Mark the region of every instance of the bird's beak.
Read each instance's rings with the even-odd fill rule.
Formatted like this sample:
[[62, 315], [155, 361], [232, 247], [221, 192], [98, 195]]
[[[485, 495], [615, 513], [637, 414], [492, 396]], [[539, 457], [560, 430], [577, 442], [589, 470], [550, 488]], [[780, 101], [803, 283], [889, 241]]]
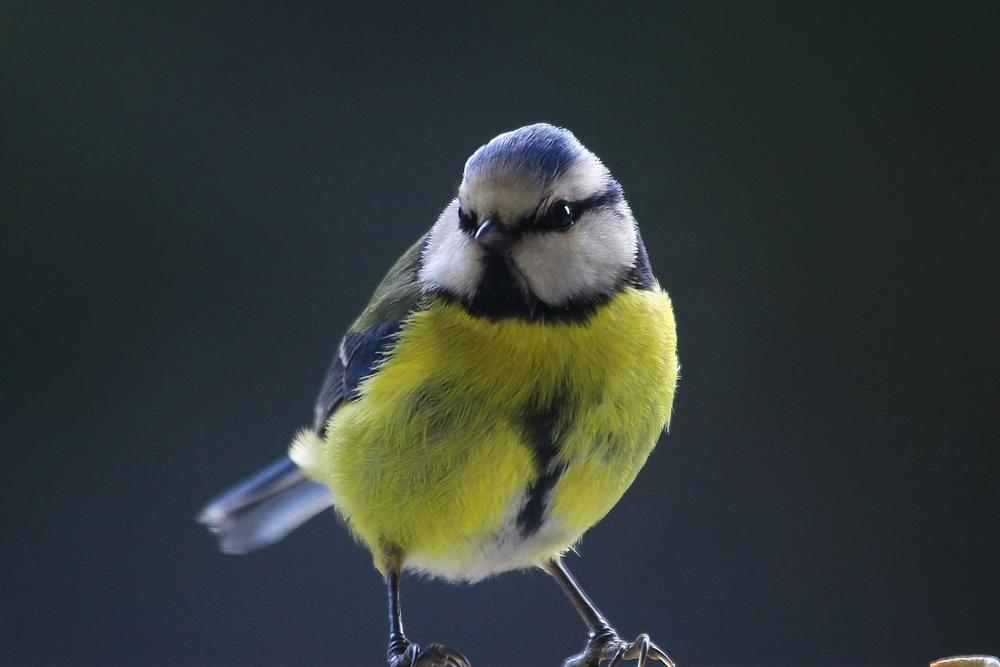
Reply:
[[501, 253], [507, 250], [513, 242], [514, 238], [497, 219], [491, 217], [486, 219], [479, 227], [475, 235], [475, 239], [484, 250], [490, 253]]

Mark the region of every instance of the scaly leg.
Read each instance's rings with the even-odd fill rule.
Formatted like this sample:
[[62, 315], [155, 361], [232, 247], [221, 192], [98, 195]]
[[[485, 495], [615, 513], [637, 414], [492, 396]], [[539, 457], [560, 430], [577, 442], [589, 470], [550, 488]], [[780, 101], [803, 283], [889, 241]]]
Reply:
[[601, 660], [610, 660], [609, 667], [616, 667], [621, 660], [637, 659], [637, 667], [644, 667], [648, 658], [661, 661], [667, 667], [675, 667], [675, 663], [659, 647], [652, 643], [647, 634], [640, 634], [633, 643], [622, 640], [600, 612], [586, 595], [566, 568], [561, 557], [557, 556], [541, 566], [547, 573], [553, 576], [570, 599], [589, 628], [589, 639], [584, 651], [566, 660], [563, 667], [599, 667]]
[[471, 667], [467, 659], [457, 651], [437, 643], [430, 644], [422, 651], [417, 644], [413, 644], [404, 636], [399, 601], [399, 587], [400, 573], [398, 569], [391, 569], [388, 573], [386, 579], [389, 603], [390, 634], [387, 654], [390, 667]]

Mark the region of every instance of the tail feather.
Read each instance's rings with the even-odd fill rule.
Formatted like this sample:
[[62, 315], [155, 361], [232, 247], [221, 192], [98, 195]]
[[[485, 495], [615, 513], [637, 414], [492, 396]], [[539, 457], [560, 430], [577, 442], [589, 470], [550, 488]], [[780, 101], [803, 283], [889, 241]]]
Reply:
[[219, 536], [221, 551], [230, 554], [244, 554], [276, 542], [303, 523], [333, 504], [333, 498], [325, 485], [309, 480], [298, 466], [288, 457], [283, 457], [273, 464], [214, 498], [198, 515], [197, 520]]

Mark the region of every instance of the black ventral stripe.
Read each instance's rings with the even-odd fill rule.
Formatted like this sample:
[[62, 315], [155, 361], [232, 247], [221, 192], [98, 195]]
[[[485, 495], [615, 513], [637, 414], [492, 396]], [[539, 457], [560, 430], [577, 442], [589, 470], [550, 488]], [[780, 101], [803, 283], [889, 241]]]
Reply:
[[527, 489], [528, 499], [516, 518], [516, 524], [522, 536], [527, 537], [537, 532], [543, 524], [550, 493], [566, 469], [566, 462], [556, 460], [562, 446], [562, 439], [566, 433], [565, 424], [569, 421], [574, 408], [563, 394], [552, 399], [548, 404], [531, 403], [522, 410], [522, 427], [526, 445], [530, 448], [534, 456], [537, 476]]

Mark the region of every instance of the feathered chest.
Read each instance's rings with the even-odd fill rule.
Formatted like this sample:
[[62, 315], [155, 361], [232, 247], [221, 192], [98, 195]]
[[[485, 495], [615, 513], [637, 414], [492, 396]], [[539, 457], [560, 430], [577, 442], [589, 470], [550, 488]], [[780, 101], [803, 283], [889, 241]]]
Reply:
[[575, 449], [592, 446], [571, 435], [584, 429], [583, 438], [596, 439], [603, 430], [618, 438], [633, 439], [652, 425], [658, 433], [668, 419], [676, 380], [675, 331], [669, 300], [662, 291], [624, 288], [581, 322], [541, 323], [512, 318], [496, 321], [472, 316], [458, 304], [440, 301], [409, 317], [390, 351], [358, 388], [358, 399], [342, 407], [332, 421], [352, 430], [351, 440], [363, 435], [347, 425], [363, 423], [370, 437], [390, 438], [407, 447], [466, 449], [456, 439], [485, 440], [508, 431], [537, 457], [550, 458], [552, 448], [559, 448], [561, 456], [572, 457]]
[[677, 371], [674, 326], [669, 299], [662, 291], [624, 288], [582, 322], [546, 324], [511, 318], [497, 321], [472, 316], [458, 303], [440, 301], [408, 318], [387, 354], [358, 386], [357, 396], [336, 410], [326, 429], [323, 478], [334, 492], [338, 509], [369, 545], [387, 540], [416, 553], [436, 553], [434, 545], [468, 541], [481, 547], [515, 531], [517, 545], [558, 528], [559, 543], [567, 546], [610, 509], [634, 478], [669, 417]]

